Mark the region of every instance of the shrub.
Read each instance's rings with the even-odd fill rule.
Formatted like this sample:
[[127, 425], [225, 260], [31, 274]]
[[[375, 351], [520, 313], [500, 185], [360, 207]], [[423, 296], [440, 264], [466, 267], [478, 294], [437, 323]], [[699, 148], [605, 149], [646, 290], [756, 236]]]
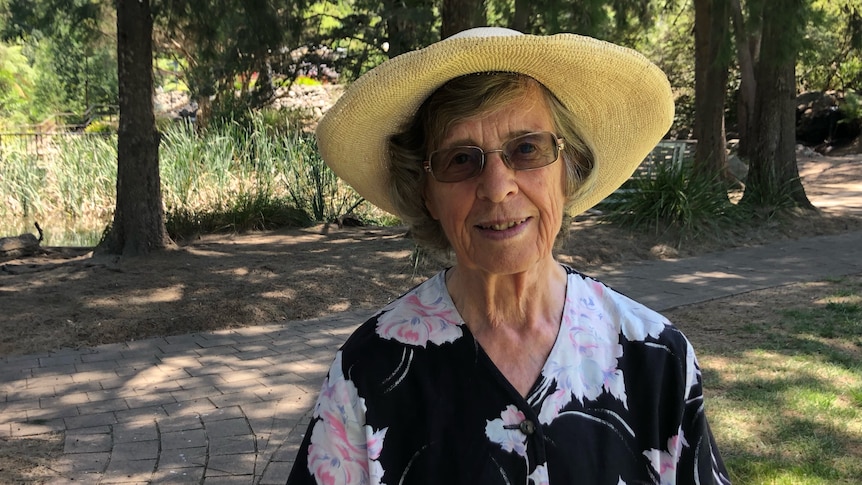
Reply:
[[621, 189], [605, 200], [599, 207], [606, 212], [603, 218], [609, 222], [637, 229], [653, 230], [657, 233], [670, 232], [681, 240], [717, 232], [727, 225], [741, 221], [742, 213], [729, 200], [725, 188], [715, 179], [694, 175], [690, 163], [677, 164], [661, 163], [655, 166], [650, 174], [634, 178]]

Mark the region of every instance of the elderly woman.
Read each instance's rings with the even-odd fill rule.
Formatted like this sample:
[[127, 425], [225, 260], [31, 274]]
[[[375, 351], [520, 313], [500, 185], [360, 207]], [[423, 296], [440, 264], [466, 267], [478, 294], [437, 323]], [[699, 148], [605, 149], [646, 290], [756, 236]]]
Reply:
[[667, 79], [658, 68], [631, 50], [572, 34], [530, 36], [506, 29], [478, 28], [390, 60], [358, 79], [321, 121], [317, 133], [323, 159], [370, 202], [403, 218], [420, 245], [454, 255], [454, 264], [386, 306], [362, 325], [336, 354], [288, 483], [373, 484], [602, 484], [729, 483], [705, 416], [700, 373], [691, 345], [664, 317], [554, 260], [554, 242], [568, 229], [567, 218], [593, 206], [623, 183], [671, 125], [674, 107]]

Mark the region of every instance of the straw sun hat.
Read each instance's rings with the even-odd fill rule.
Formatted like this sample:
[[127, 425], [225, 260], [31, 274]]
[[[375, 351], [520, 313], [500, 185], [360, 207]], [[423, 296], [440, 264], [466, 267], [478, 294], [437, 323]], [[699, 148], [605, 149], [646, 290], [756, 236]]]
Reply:
[[633, 50], [573, 33], [544, 36], [527, 35], [510, 29], [483, 27], [468, 30], [419, 50], [392, 58], [357, 79], [320, 121], [316, 133], [322, 157], [332, 170], [371, 203], [389, 212], [397, 214], [388, 191], [388, 139], [392, 134], [402, 131], [427, 97], [449, 80], [470, 73], [498, 71], [522, 73], [536, 79], [553, 92], [578, 120], [578, 132], [595, 153], [595, 166], [586, 185], [591, 188], [582, 193], [568, 212], [575, 216], [598, 203], [623, 183], [666, 133], [673, 119], [674, 105], [668, 80], [662, 71], [643, 56]]

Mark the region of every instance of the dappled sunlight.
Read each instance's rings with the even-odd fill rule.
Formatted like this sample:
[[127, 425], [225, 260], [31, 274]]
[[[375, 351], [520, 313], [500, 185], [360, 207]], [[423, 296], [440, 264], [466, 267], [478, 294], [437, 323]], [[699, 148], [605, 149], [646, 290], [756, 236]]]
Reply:
[[380, 257], [397, 261], [402, 261], [407, 260], [411, 255], [413, 251], [405, 250], [403, 251], [391, 251], [380, 253], [378, 253]]
[[815, 304], [820, 305], [825, 305], [838, 303], [850, 305], [862, 305], [862, 294], [852, 294], [848, 295], [829, 296], [824, 298], [818, 299], [814, 301]]
[[351, 309], [351, 305], [349, 301], [344, 301], [333, 304], [328, 307], [328, 310], [333, 313], [337, 313], [349, 311]]
[[799, 172], [808, 197], [816, 207], [826, 212], [835, 213], [858, 212], [862, 211], [862, 181], [856, 175], [859, 163], [858, 156], [841, 156], [834, 157], [799, 160]]
[[192, 255], [206, 257], [228, 257], [232, 255], [228, 252], [213, 250], [208, 248], [202, 247], [198, 247], [190, 246], [186, 248], [187, 252]]
[[[778, 478], [785, 463], [819, 463], [815, 468], [802, 474], [812, 476], [810, 483], [818, 483], [815, 477], [858, 476], [862, 462], [862, 449], [858, 446], [853, 450], [844, 447], [850, 443], [862, 443], [862, 411], [858, 396], [862, 388], [862, 364], [849, 368], [834, 361], [827, 355], [797, 352], [792, 346], [786, 350], [754, 348], [719, 353], [701, 352], [699, 360], [708, 378], [706, 382], [708, 399], [707, 409], [715, 436], [725, 454], [729, 469], [750, 478], [756, 476], [760, 483], [774, 483], [764, 480], [766, 476]], [[797, 470], [787, 475], [797, 480], [802, 472]], [[751, 467], [765, 467], [762, 471], [752, 471]]]
[[834, 348], [836, 350], [841, 351], [858, 360], [862, 364], [862, 348], [857, 340], [846, 340], [838, 338], [829, 338], [811, 334], [809, 333], [799, 333], [795, 337], [821, 346]]
[[814, 200], [814, 206], [828, 212], [842, 213], [848, 210], [862, 211], [862, 183], [847, 183], [843, 184], [832, 184], [822, 187], [830, 190], [830, 196], [828, 199]]
[[705, 272], [698, 271], [691, 274], [682, 274], [673, 276], [669, 280], [677, 283], [694, 284], [705, 284], [713, 280], [743, 280], [748, 279], [741, 275], [719, 271]]
[[853, 382], [862, 383], [862, 366], [854, 370], [850, 370], [829, 360], [827, 357], [818, 355], [792, 355], [782, 352], [758, 349], [744, 350], [737, 355], [716, 355], [705, 353], [699, 356], [699, 361], [703, 367], [719, 373], [722, 387], [732, 387], [735, 383], [755, 380], [765, 382], [773, 382], [791, 377], [797, 380], [802, 379], [814, 381], [821, 380], [825, 382], [838, 383], [849, 385]]
[[179, 301], [183, 298], [186, 287], [184, 284], [176, 284], [168, 287], [143, 290], [132, 290], [123, 295], [121, 298], [114, 297], [94, 298], [89, 302], [89, 306], [96, 307], [111, 307], [131, 305], [146, 305], [151, 304], [175, 302]]
[[293, 289], [289, 289], [284, 289], [269, 291], [265, 291], [261, 293], [261, 297], [270, 299], [281, 300], [291, 300], [297, 297], [297, 291]]

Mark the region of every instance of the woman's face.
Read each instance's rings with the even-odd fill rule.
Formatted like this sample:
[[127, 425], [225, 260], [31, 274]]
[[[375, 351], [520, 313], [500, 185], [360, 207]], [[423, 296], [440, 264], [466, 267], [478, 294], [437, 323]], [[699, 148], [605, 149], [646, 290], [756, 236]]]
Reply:
[[[564, 191], [564, 165], [561, 154], [556, 162], [538, 169], [527, 171], [516, 171], [506, 166], [497, 152], [486, 155], [484, 169], [477, 177], [454, 183], [442, 183], [429, 176], [425, 188], [425, 204], [433, 218], [439, 221], [454, 251], [459, 266], [500, 275], [524, 272], [545, 258], [552, 258], [552, 249], [561, 225], [565, 200]], [[513, 138], [527, 133], [546, 131], [556, 134], [549, 109], [537, 88], [530, 88], [525, 95], [495, 111], [454, 124], [445, 135], [438, 149], [469, 145], [481, 147], [484, 151], [496, 150]]]

